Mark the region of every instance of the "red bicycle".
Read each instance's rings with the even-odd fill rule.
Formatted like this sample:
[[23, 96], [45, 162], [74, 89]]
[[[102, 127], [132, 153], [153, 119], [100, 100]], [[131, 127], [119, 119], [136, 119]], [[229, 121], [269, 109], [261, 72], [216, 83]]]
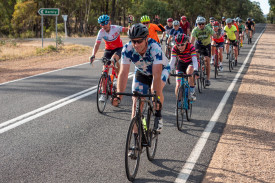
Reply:
[[[106, 106], [107, 100], [108, 102], [108, 97], [114, 95], [112, 94], [116, 91], [116, 87], [113, 80], [117, 78], [117, 74], [116, 74], [114, 65], [112, 64], [110, 59], [107, 59], [105, 56], [104, 58], [103, 56], [102, 61], [104, 65], [104, 69], [99, 80], [97, 90], [97, 108], [100, 113], [104, 113], [103, 112]], [[109, 69], [113, 70], [110, 72], [113, 74], [109, 75]]]

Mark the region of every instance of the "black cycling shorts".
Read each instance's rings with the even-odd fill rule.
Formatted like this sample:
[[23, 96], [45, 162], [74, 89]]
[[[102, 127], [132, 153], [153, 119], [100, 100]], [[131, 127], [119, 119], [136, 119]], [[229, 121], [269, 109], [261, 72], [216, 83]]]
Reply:
[[184, 63], [182, 62], [180, 60], [176, 66], [176, 70], [180, 72], [184, 72], [182, 73], [186, 74], [187, 69], [190, 64], [192, 64], [192, 61], [187, 63]]
[[237, 41], [235, 40], [229, 40], [232, 44], [233, 42], [233, 46], [237, 47], [238, 45]]
[[[211, 55], [211, 44], [210, 44], [206, 46], [205, 46], [201, 44], [198, 44], [196, 41], [195, 47], [196, 51], [204, 55], [205, 56], [210, 57]], [[200, 51], [197, 51], [198, 50]]]
[[108, 58], [106, 59], [111, 59], [114, 54], [119, 55], [117, 56], [121, 57], [121, 54], [123, 47], [119, 48], [117, 48], [113, 50], [109, 50], [105, 49], [104, 53], [104, 57]]

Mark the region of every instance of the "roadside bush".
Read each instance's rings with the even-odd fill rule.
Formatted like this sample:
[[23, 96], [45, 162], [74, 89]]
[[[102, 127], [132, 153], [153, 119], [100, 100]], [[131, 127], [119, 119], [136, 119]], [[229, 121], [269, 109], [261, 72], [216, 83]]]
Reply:
[[35, 37], [35, 33], [33, 31], [27, 30], [27, 31], [22, 33], [20, 36], [22, 38], [31, 38]]
[[56, 52], [57, 50], [55, 46], [51, 45], [47, 46], [49, 47], [43, 48], [38, 48], [36, 49], [36, 53], [37, 55], [41, 55], [53, 52]]

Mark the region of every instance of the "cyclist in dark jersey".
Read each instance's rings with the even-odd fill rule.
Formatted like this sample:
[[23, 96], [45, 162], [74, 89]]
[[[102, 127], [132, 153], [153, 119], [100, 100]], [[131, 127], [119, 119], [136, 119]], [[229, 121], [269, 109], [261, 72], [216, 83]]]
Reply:
[[247, 21], [245, 26], [247, 35], [249, 30], [250, 34], [249, 32], [250, 38], [252, 37], [252, 32], [254, 28], [254, 24], [249, 17], [248, 19], [247, 17]]

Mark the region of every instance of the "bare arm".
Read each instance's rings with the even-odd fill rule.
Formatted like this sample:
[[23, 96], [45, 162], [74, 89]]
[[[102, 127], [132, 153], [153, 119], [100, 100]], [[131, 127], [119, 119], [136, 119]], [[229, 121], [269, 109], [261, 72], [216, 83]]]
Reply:
[[93, 49], [92, 55], [95, 56], [99, 48], [100, 44], [99, 42], [96, 42]]
[[170, 35], [168, 39], [167, 45], [168, 44], [170, 43], [173, 36]]
[[[117, 84], [117, 92], [124, 92], [126, 88], [128, 79], [128, 76], [130, 68], [130, 64], [121, 64], [120, 72], [119, 72]], [[123, 97], [121, 96], [117, 96], [121, 98]]]
[[162, 79], [161, 81], [161, 76], [163, 65], [161, 64], [154, 64], [153, 67], [153, 86], [152, 84], [153, 91], [151, 92], [156, 91], [157, 95], [160, 96], [161, 94], [161, 85]]
[[195, 39], [196, 38], [192, 36], [191, 39], [191, 44], [194, 45]]

